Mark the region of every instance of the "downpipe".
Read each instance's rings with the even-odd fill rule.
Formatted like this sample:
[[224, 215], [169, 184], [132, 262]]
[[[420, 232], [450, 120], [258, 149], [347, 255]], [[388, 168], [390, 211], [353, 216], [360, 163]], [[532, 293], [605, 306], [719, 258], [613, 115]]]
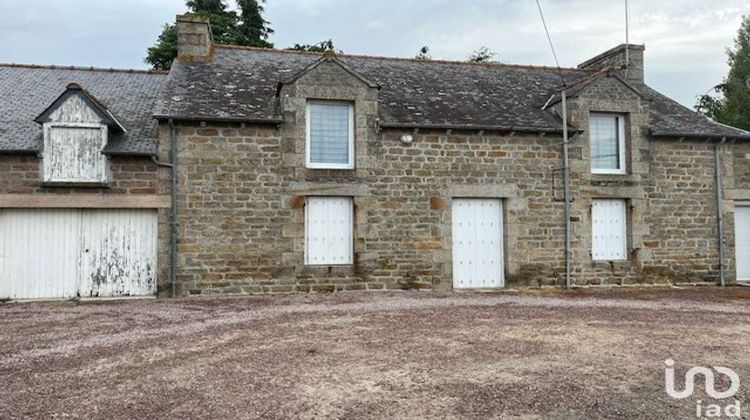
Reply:
[[566, 288], [569, 289], [572, 287], [571, 276], [571, 232], [570, 215], [571, 217], [570, 180], [569, 152], [568, 148], [569, 142], [567, 115], [567, 102], [566, 91], [564, 88], [561, 93], [562, 104], [563, 134], [563, 172], [564, 194], [565, 239], [565, 280]]
[[724, 137], [718, 144], [714, 145], [715, 169], [715, 179], [717, 207], [717, 224], [719, 251], [719, 278], [721, 287], [725, 287], [726, 283], [725, 274], [725, 268], [724, 264], [726, 253], [726, 247], [724, 235], [723, 194], [723, 181], [721, 151], [721, 147], [727, 141]]
[[170, 260], [171, 264], [170, 273], [171, 298], [176, 297], [177, 274], [178, 270], [177, 244], [178, 234], [177, 201], [178, 193], [177, 154], [176, 131], [173, 120], [169, 118], [171, 163], [162, 162], [158, 160], [156, 156], [151, 157], [152, 161], [159, 166], [169, 168], [171, 173], [171, 197], [170, 234]]

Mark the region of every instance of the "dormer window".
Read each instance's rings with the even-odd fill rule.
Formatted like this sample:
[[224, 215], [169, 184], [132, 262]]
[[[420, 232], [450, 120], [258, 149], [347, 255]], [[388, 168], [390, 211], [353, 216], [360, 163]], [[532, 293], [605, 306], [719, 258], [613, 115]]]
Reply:
[[591, 165], [592, 173], [597, 174], [626, 174], [625, 153], [625, 139], [624, 116], [616, 114], [607, 114], [591, 113], [590, 118]]
[[329, 101], [309, 101], [307, 105], [306, 119], [307, 123], [306, 156], [306, 163], [308, 168], [321, 169], [354, 169], [354, 108], [353, 103]]
[[109, 163], [107, 158], [102, 152], [107, 144], [110, 135], [114, 132], [125, 132], [124, 128], [106, 107], [77, 84], [69, 84], [66, 91], [35, 120], [43, 126], [43, 143], [41, 167], [42, 183], [54, 185], [90, 185], [95, 186], [106, 185], [109, 180]]

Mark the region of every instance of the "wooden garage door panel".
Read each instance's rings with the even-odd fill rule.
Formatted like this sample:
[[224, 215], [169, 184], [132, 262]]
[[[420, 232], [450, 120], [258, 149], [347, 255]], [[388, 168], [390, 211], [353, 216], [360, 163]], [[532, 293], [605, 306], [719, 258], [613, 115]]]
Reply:
[[83, 210], [80, 247], [80, 296], [85, 297], [103, 297], [151, 295], [155, 292], [156, 279], [157, 215], [156, 211], [112, 209], [114, 210]]
[[504, 285], [503, 243], [502, 216], [502, 201], [497, 199], [454, 199], [452, 208], [453, 256], [453, 266], [454, 288], [498, 288]]
[[77, 257], [77, 245], [80, 228], [80, 212], [76, 210], [50, 210], [37, 211], [19, 210], [3, 210], [0, 214], [0, 298], [23, 299], [56, 298], [68, 298], [76, 296], [78, 280]]
[[742, 281], [750, 281], [750, 207], [746, 206], [742, 207], [738, 206], [735, 211], [735, 239], [737, 274], [737, 280]]
[[20, 299], [90, 297], [142, 296], [154, 294], [156, 288], [157, 210], [141, 210], [15, 209], [0, 211], [0, 298]]

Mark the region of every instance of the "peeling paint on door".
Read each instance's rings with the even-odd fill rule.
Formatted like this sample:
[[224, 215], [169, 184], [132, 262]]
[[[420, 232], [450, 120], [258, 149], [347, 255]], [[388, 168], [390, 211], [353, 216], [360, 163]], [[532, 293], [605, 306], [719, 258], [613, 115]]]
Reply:
[[156, 279], [155, 265], [156, 257], [157, 211], [131, 210], [100, 210], [90, 211], [84, 210], [84, 220], [80, 245], [80, 296], [85, 297], [124, 296], [136, 296], [154, 294]]
[[0, 211], [0, 298], [24, 299], [39, 298], [98, 297], [139, 296], [153, 295], [156, 290], [157, 210], [127, 209], [69, 209], [51, 210], [15, 209]]

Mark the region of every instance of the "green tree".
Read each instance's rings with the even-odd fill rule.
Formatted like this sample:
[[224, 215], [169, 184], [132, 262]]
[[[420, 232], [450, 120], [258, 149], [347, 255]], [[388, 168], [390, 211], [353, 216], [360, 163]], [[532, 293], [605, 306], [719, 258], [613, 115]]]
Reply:
[[314, 44], [293, 44], [295, 45], [286, 49], [289, 50], [299, 51], [318, 52], [324, 52], [327, 50], [331, 50], [335, 51], [340, 54], [344, 52], [336, 49], [332, 40], [328, 39]]
[[415, 57], [415, 59], [424, 61], [431, 60], [432, 58], [428, 46], [424, 46], [422, 47], [421, 47], [418, 53]]
[[209, 18], [212, 32], [215, 42], [221, 44], [234, 44], [236, 39], [238, 17], [235, 11], [227, 9], [227, 5], [224, 0], [188, 0], [186, 4], [188, 8], [192, 13]]
[[177, 54], [177, 29], [175, 25], [165, 24], [161, 33], [158, 37], [155, 45], [147, 49], [147, 54], [144, 61], [152, 66], [153, 69], [158, 70], [168, 70]]
[[712, 92], [699, 96], [695, 108], [716, 121], [744, 129], [750, 130], [750, 15], [745, 15], [743, 19], [737, 37], [734, 41], [734, 47], [727, 49], [728, 61], [730, 68], [729, 73], [722, 83], [713, 88]]
[[243, 45], [266, 48], [270, 48], [274, 45], [267, 41], [268, 37], [274, 32], [270, 27], [268, 22], [263, 17], [264, 8], [261, 3], [265, 3], [265, 0], [258, 1], [254, 0], [237, 0], [240, 11], [238, 24], [236, 30], [235, 43], [239, 45]]
[[[187, 0], [186, 5], [189, 11], [198, 15], [208, 17], [211, 24], [214, 41], [220, 44], [231, 44], [269, 48], [273, 46], [267, 39], [273, 31], [266, 20], [262, 18], [264, 0], [235, 0], [239, 9], [239, 14], [235, 11], [230, 9], [224, 0]], [[175, 25], [165, 25], [154, 46], [148, 48], [145, 61], [157, 70], [168, 70], [177, 54], [177, 31]]]
[[480, 63], [487, 62], [493, 62], [493, 59], [497, 54], [485, 46], [483, 46], [471, 53], [467, 59], [468, 62]]

